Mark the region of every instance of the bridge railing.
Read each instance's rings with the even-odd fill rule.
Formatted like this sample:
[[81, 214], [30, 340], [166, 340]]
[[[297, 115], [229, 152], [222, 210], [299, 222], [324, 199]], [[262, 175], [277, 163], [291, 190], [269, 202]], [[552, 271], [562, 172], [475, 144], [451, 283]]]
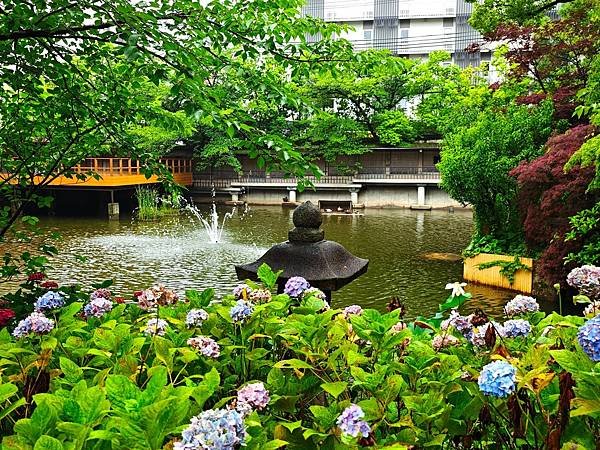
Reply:
[[[129, 158], [117, 158], [105, 157], [103, 158], [87, 158], [81, 163], [74, 167], [75, 173], [84, 173], [92, 171], [98, 173], [103, 176], [136, 175], [142, 175], [142, 166], [139, 161]], [[192, 160], [188, 158], [164, 158], [160, 160], [169, 170], [172, 174], [187, 173], [193, 173], [193, 167]]]
[[[385, 179], [394, 180], [440, 180], [440, 173], [435, 166], [411, 167], [403, 166], [364, 167], [352, 175], [325, 175], [318, 179], [311, 176], [305, 178], [316, 184], [350, 184], [355, 180], [381, 180]], [[194, 175], [194, 187], [207, 188], [214, 186], [216, 188], [225, 188], [230, 187], [232, 183], [240, 184], [253, 183], [293, 184], [297, 182], [297, 178], [285, 178], [281, 172], [274, 172], [268, 173], [261, 170], [252, 170], [241, 173], [227, 170], [218, 170], [211, 173], [200, 173]]]

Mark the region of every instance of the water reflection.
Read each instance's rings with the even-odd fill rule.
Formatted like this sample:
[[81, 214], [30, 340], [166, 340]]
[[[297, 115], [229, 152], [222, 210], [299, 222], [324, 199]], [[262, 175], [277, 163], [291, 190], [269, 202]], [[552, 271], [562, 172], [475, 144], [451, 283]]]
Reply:
[[[110, 278], [116, 281], [115, 290], [125, 295], [159, 281], [176, 290], [215, 288], [219, 294], [227, 293], [236, 284], [234, 264], [253, 261], [263, 254], [270, 246], [287, 238], [287, 231], [292, 227], [291, 210], [274, 207], [253, 207], [247, 213], [238, 212], [227, 222], [220, 244], [210, 243], [203, 227], [191, 215], [171, 218], [158, 222], [137, 222], [124, 219], [118, 222], [96, 219], [47, 218], [42, 220], [42, 226], [60, 232], [64, 239], [59, 243], [60, 255], [54, 259], [50, 275], [64, 283], [76, 283], [88, 285]], [[397, 296], [407, 303], [409, 316], [432, 313], [448, 293], [444, 288], [446, 283], [460, 280], [463, 266], [455, 257], [468, 243], [472, 228], [472, 218], [469, 212], [390, 210], [366, 210], [363, 216], [325, 216], [323, 226], [327, 238], [338, 241], [356, 256], [370, 259], [369, 272], [333, 295], [334, 306], [354, 304], [382, 309], [392, 296]], [[512, 293], [492, 288], [469, 286], [474, 298], [470, 305], [498, 312]], [[428, 254], [433, 253], [450, 256], [432, 259]], [[79, 262], [74, 255], [86, 256], [85, 262]], [[219, 211], [221, 215], [232, 208], [224, 208]]]

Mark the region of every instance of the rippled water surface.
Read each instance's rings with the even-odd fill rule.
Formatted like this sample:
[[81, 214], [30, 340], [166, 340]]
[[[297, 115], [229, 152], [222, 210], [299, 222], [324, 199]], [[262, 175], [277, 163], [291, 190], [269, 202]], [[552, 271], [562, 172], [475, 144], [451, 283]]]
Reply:
[[[61, 233], [60, 254], [54, 261], [49, 275], [63, 283], [73, 282], [85, 285], [111, 278], [115, 280], [115, 291], [127, 295], [132, 291], [160, 282], [181, 292], [188, 288], [201, 289], [213, 287], [221, 294], [229, 291], [236, 283], [234, 264], [254, 261], [272, 245], [287, 239], [287, 231], [292, 227], [290, 210], [277, 207], [253, 207], [246, 212], [237, 211], [226, 224], [222, 244], [209, 243], [207, 234], [195, 218], [185, 215], [156, 222], [138, 222], [123, 218], [120, 222], [110, 222], [104, 219], [64, 218], [43, 219], [41, 225]], [[323, 225], [327, 239], [338, 241], [354, 254], [370, 260], [368, 273], [333, 295], [334, 307], [355, 303], [383, 309], [389, 298], [396, 295], [406, 302], [410, 316], [432, 313], [447, 295], [444, 284], [461, 279], [462, 264], [445, 254], [459, 254], [469, 241], [472, 228], [471, 212], [391, 210], [366, 210], [362, 216], [326, 216]], [[486, 310], [496, 310], [514, 293], [482, 287], [470, 286], [473, 297], [472, 306], [485, 306]], [[221, 216], [232, 208], [220, 208]], [[81, 262], [75, 255], [85, 256]]]

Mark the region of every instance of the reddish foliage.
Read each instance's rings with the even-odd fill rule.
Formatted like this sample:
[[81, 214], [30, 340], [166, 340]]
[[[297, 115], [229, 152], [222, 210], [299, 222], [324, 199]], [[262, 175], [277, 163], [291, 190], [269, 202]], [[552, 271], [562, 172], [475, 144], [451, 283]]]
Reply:
[[28, 281], [33, 282], [38, 282], [46, 278], [46, 276], [44, 273], [40, 272], [36, 272], [31, 274], [28, 276]]
[[547, 98], [553, 98], [555, 109], [555, 118], [571, 120], [572, 126], [583, 122], [579, 119], [575, 119], [573, 113], [578, 103], [576, 92], [587, 84], [589, 63], [600, 50], [600, 28], [588, 18], [588, 12], [584, 6], [564, 18], [539, 25], [530, 26], [511, 24], [503, 24], [492, 33], [485, 36], [487, 40], [505, 42], [509, 49], [506, 54], [507, 60], [515, 65], [511, 75], [518, 80], [534, 79], [542, 92], [535, 92], [517, 99], [518, 104], [537, 104]]
[[584, 209], [592, 207], [596, 203], [598, 196], [586, 191], [595, 174], [595, 167], [576, 167], [565, 174], [564, 165], [581, 145], [595, 133], [595, 127], [587, 125], [581, 125], [569, 130], [564, 134], [552, 137], [547, 143], [546, 154], [530, 162], [523, 162], [509, 174], [516, 178], [519, 188], [518, 201], [524, 227], [526, 242], [531, 249], [544, 251], [539, 259], [538, 276], [550, 285], [565, 279], [571, 267], [564, 264], [564, 258], [568, 253], [579, 250], [581, 244], [574, 241], [565, 242], [561, 237], [569, 230], [569, 217]]
[[513, 75], [519, 78], [533, 76], [545, 92], [551, 92], [556, 89], [551, 85], [555, 81], [559, 81], [561, 86], [582, 87], [587, 79], [587, 71], [585, 66], [581, 64], [582, 59], [593, 57], [598, 51], [600, 47], [600, 29], [586, 18], [587, 12], [584, 8], [560, 20], [534, 26], [523, 26], [511, 24], [501, 25], [492, 33], [485, 37], [492, 41], [502, 41], [508, 44], [507, 60], [517, 65]]
[[15, 312], [11, 309], [7, 309], [3, 308], [1, 309], [0, 310], [0, 327], [4, 327], [5, 326], [15, 317]]
[[53, 289], [58, 289], [59, 286], [57, 282], [48, 280], [50, 281], [41, 282], [40, 287], [50, 290]]
[[569, 120], [574, 124], [578, 120], [572, 116], [578, 103], [575, 102], [576, 90], [569, 87], [563, 87], [556, 90], [556, 92], [551, 96], [544, 93], [533, 93], [528, 95], [520, 96], [515, 99], [516, 104], [523, 105], [537, 105], [548, 98], [552, 98], [555, 110], [554, 115], [554, 119], [564, 119]]

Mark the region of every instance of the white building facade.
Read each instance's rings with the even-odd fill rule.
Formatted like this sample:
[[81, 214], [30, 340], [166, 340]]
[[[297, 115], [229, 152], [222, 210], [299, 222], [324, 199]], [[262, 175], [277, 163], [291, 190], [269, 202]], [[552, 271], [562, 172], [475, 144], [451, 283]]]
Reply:
[[[340, 37], [348, 39], [357, 51], [369, 49], [389, 49], [393, 54], [411, 58], [426, 58], [431, 51], [442, 50], [451, 53], [453, 62], [461, 67], [478, 66], [484, 61], [491, 61], [491, 49], [485, 45], [481, 35], [468, 24], [472, 9], [472, 5], [464, 0], [308, 0], [304, 10], [305, 14], [331, 22], [350, 25], [353, 29], [344, 33]], [[475, 51], [467, 50], [477, 43], [481, 47]], [[310, 38], [318, 40], [319, 35]]]

